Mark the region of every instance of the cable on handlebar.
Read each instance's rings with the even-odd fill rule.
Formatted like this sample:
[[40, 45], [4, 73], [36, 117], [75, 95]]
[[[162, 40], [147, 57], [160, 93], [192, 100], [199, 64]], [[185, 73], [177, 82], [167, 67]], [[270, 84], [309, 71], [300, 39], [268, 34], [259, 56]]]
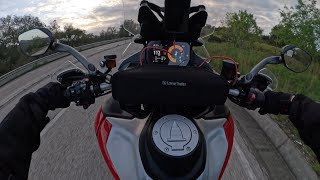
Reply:
[[203, 62], [197, 67], [201, 67], [204, 63], [208, 63], [208, 60], [211, 59], [220, 59], [224, 60], [226, 59], [232, 61], [234, 61], [232, 62], [236, 65], [235, 67], [236, 75], [235, 73], [235, 78], [233, 84], [234, 85], [235, 85], [238, 79], [238, 66], [235, 64], [238, 64], [234, 59], [227, 56], [210, 56], [206, 58], [203, 60]]

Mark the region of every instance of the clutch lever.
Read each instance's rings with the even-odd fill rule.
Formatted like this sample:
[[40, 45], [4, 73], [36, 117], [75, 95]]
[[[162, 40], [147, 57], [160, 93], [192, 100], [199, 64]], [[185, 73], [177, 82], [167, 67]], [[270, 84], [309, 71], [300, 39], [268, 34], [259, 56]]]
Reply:
[[87, 77], [87, 73], [86, 75], [82, 70], [77, 68], [72, 68], [74, 69], [69, 69], [62, 72], [57, 76], [57, 80], [62, 84], [66, 86], [71, 86], [74, 82], [83, 80], [84, 79]]

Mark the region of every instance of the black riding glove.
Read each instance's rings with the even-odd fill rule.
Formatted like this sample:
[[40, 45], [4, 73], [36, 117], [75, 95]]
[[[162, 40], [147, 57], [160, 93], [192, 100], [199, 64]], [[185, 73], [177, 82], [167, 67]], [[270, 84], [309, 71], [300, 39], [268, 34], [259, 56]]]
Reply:
[[289, 113], [289, 118], [298, 130], [301, 138], [305, 143], [307, 145], [314, 151], [317, 156], [317, 157], [320, 162], [320, 104], [315, 102], [309, 98], [303, 95], [299, 94], [294, 97], [294, 98], [291, 105]]
[[259, 113], [263, 115], [268, 113], [273, 114], [288, 114], [291, 102], [292, 95], [280, 92], [266, 91], [268, 92], [264, 93], [265, 97], [265, 101], [263, 105], [261, 107], [259, 111]]
[[265, 97], [263, 93], [259, 89], [251, 88], [246, 98], [243, 106], [247, 108], [247, 109], [254, 110], [262, 106], [265, 101]]
[[64, 89], [60, 83], [56, 83], [50, 82], [48, 84], [36, 91], [36, 94], [40, 96], [41, 100], [47, 105], [48, 109], [49, 110], [53, 110], [57, 108], [65, 108], [70, 106], [70, 102], [64, 95], [65, 87]]
[[49, 118], [46, 118], [48, 111], [57, 108], [69, 107], [70, 101], [63, 96], [64, 88], [58, 83], [50, 83], [45, 86], [34, 93], [29, 93], [21, 98], [17, 105], [16, 105], [0, 123], [0, 179], [6, 179], [10, 177], [18, 179], [27, 179], [32, 153], [38, 149], [40, 142], [40, 133], [49, 121]]
[[260, 114], [272, 113], [273, 114], [285, 114], [289, 115], [289, 119], [294, 125], [297, 129], [301, 138], [305, 143], [307, 145], [312, 149], [317, 156], [317, 158], [320, 162], [320, 130], [319, 132], [320, 126], [320, 104], [315, 102], [309, 98], [303, 95], [299, 94], [295, 96], [289, 94], [276, 92], [265, 92], [266, 97], [266, 101], [264, 105], [260, 110]]

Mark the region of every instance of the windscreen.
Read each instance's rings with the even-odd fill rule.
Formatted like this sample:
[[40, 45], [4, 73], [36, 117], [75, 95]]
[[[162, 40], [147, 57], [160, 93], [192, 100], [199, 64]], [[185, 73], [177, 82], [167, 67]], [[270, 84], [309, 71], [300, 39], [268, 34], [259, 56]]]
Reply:
[[[206, 24], [203, 28], [199, 40], [205, 45], [192, 48], [197, 54], [205, 58], [211, 55], [227, 55], [235, 58], [233, 51], [235, 51], [229, 47], [229, 43], [238, 48], [244, 44], [248, 46], [250, 45], [245, 42], [254, 42], [257, 40], [268, 36], [273, 27], [279, 23], [280, 17], [278, 10], [282, 8], [286, 5], [295, 5], [289, 0], [282, 0], [278, 2], [270, 1], [261, 1], [243, 0], [239, 1], [235, 0], [191, 0], [191, 6], [204, 5], [208, 14]], [[122, 27], [125, 32], [131, 35], [137, 35], [140, 31], [140, 26], [138, 22], [138, 14], [141, 1], [139, 0], [119, 0], [122, 2], [123, 14]], [[242, 18], [252, 20], [253, 26], [246, 31], [246, 24], [236, 24], [245, 20], [240, 20], [236, 21], [241, 16], [245, 16]], [[165, 0], [151, 0], [147, 1], [157, 5], [164, 8]], [[153, 12], [154, 15], [160, 20], [162, 19], [157, 13]], [[151, 33], [156, 34], [156, 26], [154, 29], [150, 29]], [[230, 22], [227, 20], [236, 20], [234, 22]], [[253, 27], [254, 32], [250, 32]], [[236, 27], [242, 27], [240, 30]], [[252, 33], [256, 36], [251, 36]], [[239, 31], [244, 28], [245, 30]], [[232, 28], [228, 27], [232, 25]]]
[[[123, 23], [124, 29], [128, 32], [133, 35], [139, 34], [140, 30], [140, 27], [138, 21], [138, 14], [141, 1], [137, 0], [122, 0], [123, 8], [123, 18], [124, 16]], [[208, 26], [205, 26], [202, 31], [201, 36], [202, 37], [208, 36], [214, 32], [214, 27], [215, 27], [220, 25], [222, 21], [221, 21], [219, 13], [215, 13], [214, 11], [208, 11], [208, 15], [207, 22]], [[209, 1], [201, 0], [191, 0], [191, 6], [193, 6], [204, 5], [207, 9], [213, 7], [217, 4]], [[162, 0], [150, 0], [147, 2], [150, 2], [157, 5], [164, 8], [165, 2], [166, 1]], [[154, 13], [157, 17], [160, 21], [161, 19], [157, 13]]]
[[[123, 22], [119, 30], [123, 30], [129, 35], [134, 36], [135, 39], [140, 32], [140, 26], [138, 20], [138, 15], [141, 1], [137, 0], [122, 0], [123, 10]], [[213, 13], [215, 12], [209, 13], [208, 11], [207, 25], [202, 28], [201, 34], [199, 39], [203, 44], [202, 46], [194, 47], [193, 46], [193, 50], [199, 55], [203, 57], [209, 57], [209, 54], [205, 46], [206, 40], [214, 33], [215, 27], [222, 23], [221, 22], [218, 17], [218, 13]], [[191, 6], [203, 5], [206, 7], [211, 7], [215, 5], [208, 1], [200, 0], [191, 0]], [[130, 55], [129, 50], [136, 49], [134, 43], [130, 43], [122, 54], [122, 58], [126, 58]], [[152, 3], [158, 6], [163, 8], [165, 4], [165, 0], [149, 0], [148, 2]], [[153, 13], [161, 22], [163, 19], [157, 13], [153, 12]], [[191, 17], [194, 13], [190, 14]], [[163, 14], [165, 12], [162, 12], [162, 16]]]
[[258, 74], [265, 76], [268, 80], [269, 79], [268, 89], [266, 90], [272, 90], [272, 91], [277, 89], [278, 85], [278, 80], [276, 76], [268, 69], [266, 68], [264, 68], [260, 70]]

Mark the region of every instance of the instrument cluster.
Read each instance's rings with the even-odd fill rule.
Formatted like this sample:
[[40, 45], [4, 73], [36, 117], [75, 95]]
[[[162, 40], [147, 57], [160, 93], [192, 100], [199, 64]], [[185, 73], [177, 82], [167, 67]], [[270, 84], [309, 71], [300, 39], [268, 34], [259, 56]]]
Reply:
[[152, 41], [148, 43], [147, 48], [148, 46], [147, 55], [147, 59], [148, 63], [157, 64], [164, 64], [182, 66], [187, 66], [190, 60], [190, 46], [189, 44], [184, 42], [166, 41]]

